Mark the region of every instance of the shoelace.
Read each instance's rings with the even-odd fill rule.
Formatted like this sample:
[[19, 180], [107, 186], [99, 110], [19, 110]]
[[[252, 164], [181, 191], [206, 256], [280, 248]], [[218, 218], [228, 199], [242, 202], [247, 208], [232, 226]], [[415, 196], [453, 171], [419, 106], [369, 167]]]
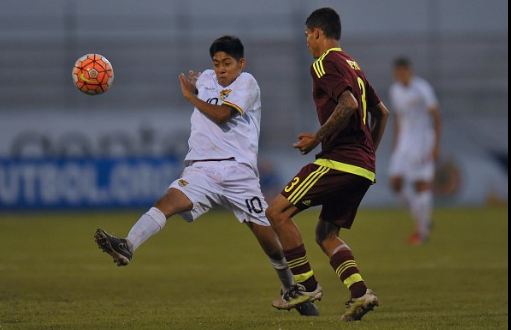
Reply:
[[295, 285], [289, 291], [285, 293], [284, 298], [287, 301], [289, 301], [290, 298], [295, 299], [300, 295], [302, 290], [301, 289], [299, 286]]

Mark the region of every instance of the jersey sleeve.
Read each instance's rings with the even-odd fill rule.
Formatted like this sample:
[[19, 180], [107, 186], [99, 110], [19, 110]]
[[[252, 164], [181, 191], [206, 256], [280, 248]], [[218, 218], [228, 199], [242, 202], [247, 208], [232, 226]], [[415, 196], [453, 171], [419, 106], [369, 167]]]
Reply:
[[246, 75], [240, 77], [231, 87], [231, 89], [227, 89], [222, 91], [223, 95], [223, 105], [229, 106], [242, 115], [244, 115], [248, 111], [252, 110], [259, 94], [260, 90], [258, 85], [255, 79], [250, 75], [246, 74]]
[[435, 93], [433, 88], [428, 82], [424, 81], [421, 85], [421, 92], [423, 95], [426, 104], [428, 108], [433, 108], [438, 106], [438, 100]]
[[312, 75], [314, 80], [316, 84], [322, 88], [329, 96], [331, 98], [337, 102], [342, 94], [346, 91], [349, 90], [353, 92], [353, 87], [345, 74], [337, 68], [335, 64], [327, 58], [323, 59], [325, 60], [315, 62], [312, 69]]

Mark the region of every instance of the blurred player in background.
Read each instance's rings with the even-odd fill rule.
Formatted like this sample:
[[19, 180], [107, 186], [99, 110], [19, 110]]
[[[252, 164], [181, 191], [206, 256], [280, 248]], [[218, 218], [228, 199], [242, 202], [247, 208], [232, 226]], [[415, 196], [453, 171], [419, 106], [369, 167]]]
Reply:
[[327, 7], [313, 12], [306, 22], [307, 46], [316, 60], [311, 69], [313, 84], [313, 95], [321, 128], [314, 134], [304, 133], [299, 136], [299, 142], [294, 145], [304, 156], [321, 144], [322, 150], [315, 162], [304, 167], [273, 202], [266, 212], [284, 248], [284, 252], [295, 278], [297, 285], [274, 302], [274, 308], [288, 309], [304, 301], [314, 301], [322, 298], [323, 291], [316, 279], [308, 258], [301, 234], [291, 217], [313, 206], [323, 205], [317, 228], [316, 237], [318, 243], [329, 258], [332, 267], [351, 293], [342, 321], [360, 321], [364, 315], [378, 305], [378, 298], [365, 284], [351, 249], [338, 237], [342, 228], [351, 229], [360, 203], [371, 185], [375, 183], [375, 154], [383, 135], [389, 113], [367, 80], [359, 64], [340, 48], [341, 22], [338, 12]]
[[[416, 223], [416, 229], [406, 243], [419, 246], [429, 238], [432, 222], [433, 194], [433, 185], [435, 173], [435, 165], [439, 158], [440, 148], [441, 118], [437, 98], [433, 89], [428, 82], [414, 74], [411, 62], [406, 58], [400, 58], [395, 61], [395, 83], [391, 86], [390, 93], [391, 105], [395, 115], [395, 137], [394, 148], [390, 166], [391, 186], [396, 193], [401, 195], [408, 205], [411, 213]], [[413, 183], [414, 194], [406, 194], [405, 183]]]
[[[270, 259], [282, 283], [282, 291], [289, 291], [295, 283], [293, 276], [284, 257], [281, 245], [265, 214], [267, 204], [261, 192], [257, 163], [258, 146], [260, 131], [261, 108], [260, 91], [257, 81], [248, 73], [243, 72], [246, 65], [244, 54], [244, 46], [237, 37], [225, 36], [215, 41], [210, 49], [214, 70], [208, 70], [201, 74], [191, 71], [188, 78], [183, 74], [179, 76], [183, 95], [195, 108], [191, 118], [191, 136], [189, 140], [189, 152], [185, 160], [187, 165], [181, 178], [173, 183], [165, 195], [145, 214], [141, 217], [131, 230], [126, 239], [117, 238], [100, 229], [95, 232], [96, 242], [101, 249], [111, 255], [118, 266], [126, 266], [131, 261], [133, 254], [147, 239], [156, 234], [163, 228], [170, 217], [179, 214], [188, 222], [192, 222], [216, 206], [223, 206], [231, 210], [241, 223], [245, 223], [253, 233]], [[298, 311], [303, 315], [315, 316], [319, 312], [311, 302], [299, 306]], [[208, 246], [204, 246], [205, 256]]]

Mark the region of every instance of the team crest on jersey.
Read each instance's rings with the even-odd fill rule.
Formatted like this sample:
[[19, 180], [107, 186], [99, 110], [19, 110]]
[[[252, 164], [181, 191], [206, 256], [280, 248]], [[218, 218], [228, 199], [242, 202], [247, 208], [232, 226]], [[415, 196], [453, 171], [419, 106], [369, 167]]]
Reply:
[[178, 185], [181, 187], [185, 187], [189, 185], [189, 184], [190, 183], [183, 179], [181, 179], [178, 181]]
[[223, 101], [229, 96], [232, 91], [231, 89], [226, 89], [219, 92], [221, 93], [219, 95], [221, 100]]

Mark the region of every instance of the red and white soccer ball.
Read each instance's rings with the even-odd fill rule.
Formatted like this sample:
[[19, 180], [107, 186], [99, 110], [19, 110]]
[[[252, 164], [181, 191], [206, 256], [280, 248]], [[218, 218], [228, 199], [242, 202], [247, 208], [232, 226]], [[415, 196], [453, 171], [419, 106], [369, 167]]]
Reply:
[[80, 91], [89, 95], [96, 95], [104, 93], [112, 86], [114, 79], [114, 72], [111, 63], [103, 56], [99, 54], [88, 54], [79, 58], [75, 63], [72, 73], [73, 82]]

